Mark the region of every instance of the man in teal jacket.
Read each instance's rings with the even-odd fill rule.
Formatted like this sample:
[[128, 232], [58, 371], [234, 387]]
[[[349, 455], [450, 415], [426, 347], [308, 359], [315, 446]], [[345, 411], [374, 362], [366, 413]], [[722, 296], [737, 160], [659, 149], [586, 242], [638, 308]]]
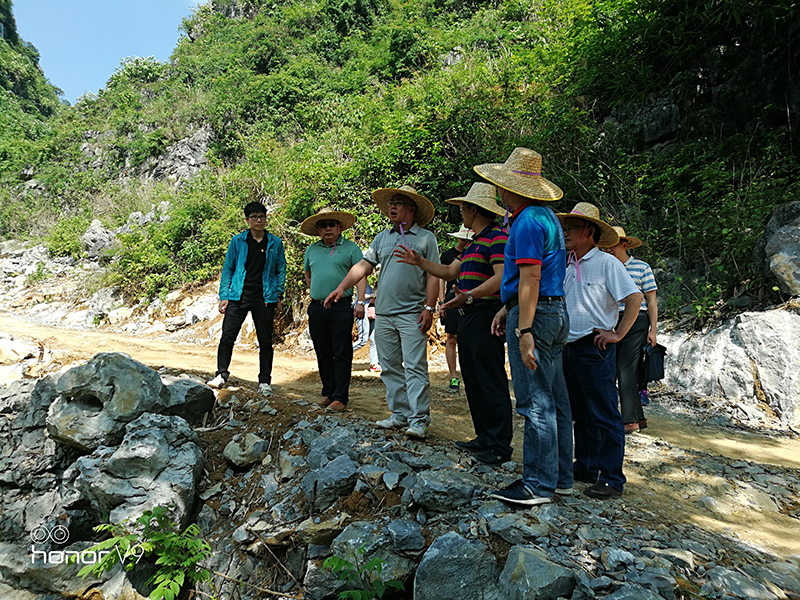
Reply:
[[283, 243], [278, 237], [266, 231], [267, 212], [260, 202], [251, 202], [243, 208], [248, 229], [232, 238], [228, 248], [221, 276], [219, 295], [219, 312], [224, 314], [220, 343], [218, 348], [216, 376], [208, 382], [209, 386], [217, 388], [224, 386], [228, 379], [233, 347], [248, 312], [250, 312], [255, 326], [259, 347], [259, 392], [265, 396], [272, 396], [271, 375], [273, 359], [272, 337], [275, 312], [279, 309], [285, 288], [286, 264]]

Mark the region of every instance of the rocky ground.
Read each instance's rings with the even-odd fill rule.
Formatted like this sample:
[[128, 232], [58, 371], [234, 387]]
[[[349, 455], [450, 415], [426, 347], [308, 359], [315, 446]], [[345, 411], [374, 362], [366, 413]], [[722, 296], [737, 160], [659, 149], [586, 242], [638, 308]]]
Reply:
[[[775, 419], [742, 419], [736, 403], [712, 398], [697, 400], [677, 388], [657, 387], [647, 412], [650, 428], [628, 437], [625, 468], [629, 481], [622, 499], [602, 503], [581, 496], [583, 484], [576, 485], [575, 494], [531, 510], [516, 510], [485, 498], [485, 491], [517, 479], [521, 469], [518, 449], [512, 461], [494, 469], [479, 464], [453, 447], [453, 441], [470, 438], [471, 426], [463, 396], [447, 393], [442, 353], [435, 345], [431, 354], [433, 424], [430, 439], [422, 442], [374, 429], [370, 421], [386, 416], [380, 377], [368, 372], [364, 356], [357, 354], [350, 411], [331, 415], [312, 404], [319, 393], [313, 358], [301, 332], [289, 332], [275, 359], [276, 398], [264, 404], [255, 391], [256, 358], [246, 334], [235, 355], [233, 386], [218, 393], [213, 410], [195, 427], [206, 468], [197, 485], [199, 498], [193, 514], [215, 550], [209, 566], [217, 573], [214, 586], [200, 590], [226, 598], [276, 597], [265, 589], [287, 597], [325, 598], [340, 589], [334, 577], [320, 565], [327, 555], [379, 557], [387, 562], [383, 577], [404, 580], [408, 597], [423, 598], [700, 598], [800, 598], [800, 441], [796, 432]], [[203, 380], [213, 373], [215, 318], [210, 311], [193, 323], [187, 309], [205, 304], [210, 289], [178, 294], [159, 305], [141, 305], [117, 321], [84, 316], [79, 329], [56, 328], [51, 316], [76, 304], [65, 296], [48, 298], [46, 289], [16, 286], [0, 319], [0, 331], [18, 347], [29, 346], [31, 357], [13, 357], [4, 373], [38, 377], [83, 362], [99, 351], [121, 351], [167, 375], [188, 375]], [[62, 596], [23, 592], [21, 582], [1, 570], [0, 597], [26, 599]], [[3, 499], [15, 490], [14, 477], [6, 476], [0, 490]], [[249, 460], [236, 457], [235, 448], [255, 450]], [[516, 420], [515, 446], [519, 447], [521, 420]], [[247, 433], [263, 442], [248, 447]]]

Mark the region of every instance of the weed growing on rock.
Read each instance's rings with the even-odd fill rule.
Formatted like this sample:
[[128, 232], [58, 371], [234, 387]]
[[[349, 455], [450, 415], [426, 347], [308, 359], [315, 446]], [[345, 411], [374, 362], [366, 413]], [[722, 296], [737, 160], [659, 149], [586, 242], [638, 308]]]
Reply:
[[386, 563], [382, 558], [375, 557], [363, 563], [363, 555], [366, 549], [362, 547], [349, 555], [353, 561], [335, 555], [328, 558], [323, 562], [323, 568], [330, 569], [333, 574], [337, 575], [339, 579], [359, 588], [346, 590], [339, 593], [339, 600], [372, 600], [382, 598], [388, 587], [403, 591], [405, 590], [403, 583], [397, 580], [384, 581], [381, 577], [382, 570]]

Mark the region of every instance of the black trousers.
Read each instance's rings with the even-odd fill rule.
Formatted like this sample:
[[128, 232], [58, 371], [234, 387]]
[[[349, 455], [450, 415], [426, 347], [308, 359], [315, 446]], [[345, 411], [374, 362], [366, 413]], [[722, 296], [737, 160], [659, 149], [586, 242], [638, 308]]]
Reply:
[[459, 316], [458, 333], [458, 355], [464, 386], [476, 436], [483, 446], [494, 450], [505, 457], [512, 453], [511, 443], [513, 433], [512, 424], [512, 410], [508, 379], [505, 369], [505, 356], [504, 337], [491, 335], [491, 324], [496, 312], [503, 306], [498, 302], [482, 310], [472, 311]]
[[637, 423], [645, 418], [638, 392], [637, 376], [649, 330], [649, 317], [646, 312], [640, 311], [639, 315], [625, 337], [616, 343], [616, 372], [623, 423]]
[[317, 302], [312, 302], [308, 307], [309, 328], [317, 359], [319, 373], [322, 383], [322, 395], [332, 400], [347, 404], [349, 400], [349, 388], [351, 376], [353, 353], [352, 345], [353, 309], [349, 299], [333, 304], [327, 309]]
[[228, 370], [231, 362], [233, 347], [246, 317], [250, 311], [255, 326], [259, 348], [259, 383], [271, 383], [271, 374], [273, 362], [273, 354], [272, 339], [274, 324], [274, 317], [277, 303], [265, 304], [261, 302], [245, 302], [232, 300], [228, 302], [222, 325], [221, 337], [218, 349], [217, 362], [217, 375], [221, 375], [227, 380], [230, 374]]

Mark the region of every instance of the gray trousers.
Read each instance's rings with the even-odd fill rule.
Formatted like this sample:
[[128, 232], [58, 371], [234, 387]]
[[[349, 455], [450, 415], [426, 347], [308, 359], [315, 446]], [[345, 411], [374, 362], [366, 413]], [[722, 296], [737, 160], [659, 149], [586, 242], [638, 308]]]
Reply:
[[381, 370], [381, 377], [386, 389], [386, 400], [394, 418], [415, 425], [427, 426], [430, 421], [430, 387], [427, 360], [427, 334], [421, 332], [417, 323], [419, 313], [411, 313], [390, 316], [378, 315], [375, 322], [375, 337]]

